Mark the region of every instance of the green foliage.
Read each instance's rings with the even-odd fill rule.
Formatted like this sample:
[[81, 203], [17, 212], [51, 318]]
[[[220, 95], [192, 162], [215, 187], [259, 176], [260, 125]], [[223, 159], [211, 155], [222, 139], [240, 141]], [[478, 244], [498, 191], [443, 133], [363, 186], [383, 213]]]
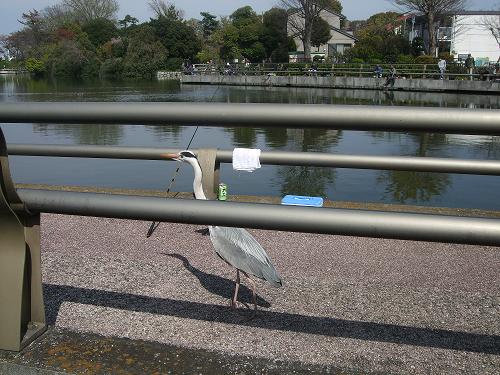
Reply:
[[51, 77], [72, 78], [80, 78], [85, 60], [84, 55], [74, 40], [63, 40], [58, 43], [48, 56], [47, 61], [47, 66], [50, 68], [49, 73]]
[[288, 49], [287, 20], [287, 14], [286, 10], [278, 8], [273, 8], [263, 14], [263, 28], [261, 38], [261, 40], [266, 52], [266, 56], [271, 59], [272, 62], [288, 62]]
[[170, 57], [178, 57], [184, 59], [194, 59], [196, 55], [201, 49], [201, 41], [197, 38], [195, 30], [191, 27], [187, 25], [185, 21], [178, 20], [165, 17], [160, 17], [157, 19], [152, 19], [149, 23], [157, 37], [168, 52]]
[[120, 28], [125, 29], [129, 28], [127, 27], [132, 27], [139, 23], [139, 21], [138, 19], [127, 14], [122, 20], [118, 20], [118, 24]]
[[261, 18], [255, 13], [251, 7], [247, 6], [238, 9], [227, 19], [222, 19], [222, 27], [212, 34], [212, 43], [218, 46], [220, 57], [224, 60], [229, 60], [245, 58], [252, 62], [261, 62], [266, 56], [269, 50], [266, 48], [263, 36], [264, 28]]
[[40, 75], [44, 73], [45, 71], [45, 66], [44, 62], [40, 59], [32, 58], [28, 58], [25, 63], [25, 67], [29, 72], [34, 74], [35, 75]]
[[418, 38], [414, 38], [411, 44], [411, 53], [415, 56], [420, 56], [424, 54], [425, 52], [425, 48], [424, 41], [422, 37], [416, 37]]
[[448, 62], [453, 62], [454, 60], [454, 55], [449, 53], [450, 52], [442, 52], [440, 53], [439, 54], [439, 58], [442, 59], [446, 60]]
[[118, 36], [118, 30], [114, 22], [104, 18], [98, 18], [88, 22], [83, 25], [82, 30], [87, 34], [90, 41], [96, 48], [111, 40], [113, 38]]
[[415, 58], [415, 63], [420, 64], [433, 64], [437, 63], [437, 58], [434, 57], [429, 55], [422, 55]]
[[403, 55], [399, 55], [397, 59], [397, 63], [404, 64], [413, 64], [415, 63], [415, 59], [414, 56], [410, 55], [405, 55], [401, 54]]
[[317, 47], [327, 43], [331, 36], [330, 27], [327, 21], [318, 16], [313, 23], [311, 39], [311, 45]]
[[183, 63], [183, 59], [182, 58], [174, 57], [172, 58], [168, 58], [166, 61], [165, 69], [168, 71], [180, 71], [182, 68]]
[[100, 67], [99, 76], [104, 78], [108, 78], [115, 79], [121, 77], [124, 69], [124, 65], [123, 58], [111, 58], [104, 61]]
[[399, 55], [407, 55], [410, 51], [410, 45], [406, 38], [399, 34], [395, 34], [393, 30], [399, 23], [398, 14], [394, 12], [387, 12], [373, 15], [366, 21], [364, 26], [357, 31], [356, 35], [359, 39], [354, 48], [348, 50], [348, 56], [350, 60], [355, 59], [360, 59], [364, 61], [380, 61], [393, 63], [397, 61]]
[[130, 39], [124, 61], [124, 67], [123, 72], [124, 76], [131, 78], [153, 78], [157, 71], [161, 69], [165, 66], [168, 55], [166, 48], [163, 45], [156, 37], [154, 28], [145, 24], [136, 30]]
[[205, 38], [207, 38], [219, 27], [219, 23], [216, 19], [217, 17], [207, 12], [201, 12], [200, 15], [202, 16], [201, 25], [203, 32], [204, 39]]

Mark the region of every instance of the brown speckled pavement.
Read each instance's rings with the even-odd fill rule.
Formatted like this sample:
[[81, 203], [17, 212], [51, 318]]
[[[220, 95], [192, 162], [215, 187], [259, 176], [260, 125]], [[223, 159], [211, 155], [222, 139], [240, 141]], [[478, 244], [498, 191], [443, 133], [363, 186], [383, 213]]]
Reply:
[[[42, 214], [42, 263], [45, 301], [49, 323], [60, 329], [142, 340], [216, 352], [220, 354], [249, 356], [274, 361], [297, 361], [315, 366], [326, 366], [365, 373], [424, 374], [500, 374], [500, 248], [476, 246], [294, 233], [258, 230], [250, 230], [267, 251], [285, 282], [283, 288], [274, 288], [258, 280], [259, 314], [251, 321], [230, 309], [229, 301], [233, 288], [234, 271], [215, 255], [208, 237], [197, 232], [202, 226], [163, 223], [150, 239], [145, 237], [149, 222]], [[240, 301], [251, 302], [251, 296], [243, 278]]]

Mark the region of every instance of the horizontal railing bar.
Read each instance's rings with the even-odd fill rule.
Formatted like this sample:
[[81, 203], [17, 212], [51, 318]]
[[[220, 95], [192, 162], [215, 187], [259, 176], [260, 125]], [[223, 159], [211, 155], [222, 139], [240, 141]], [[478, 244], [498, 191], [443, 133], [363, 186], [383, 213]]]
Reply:
[[31, 212], [38, 212], [155, 221], [228, 226], [343, 235], [443, 242], [500, 246], [500, 220], [494, 219], [457, 217], [451, 216], [324, 208], [298, 207], [264, 204], [190, 200], [103, 194], [22, 189], [17, 191]]
[[[364, 169], [396, 170], [486, 175], [500, 175], [500, 161], [490, 160], [476, 160], [418, 157], [382, 156], [358, 155], [343, 155], [326, 153], [306, 152], [262, 151], [260, 158], [261, 164], [270, 165], [307, 166]], [[8, 144], [9, 155], [72, 157], [130, 159], [151, 160], [165, 160], [160, 154], [178, 152], [178, 149], [133, 147], [91, 146], [69, 145], [44, 145], [22, 144]], [[217, 150], [217, 161], [224, 163], [232, 163], [232, 150]]]
[[358, 105], [284, 104], [275, 104], [191, 103], [149, 103], [123, 102], [109, 103], [77, 102], [65, 103], [39, 102], [25, 103], [0, 103], [0, 123], [89, 123], [112, 124], [171, 124], [193, 126], [201, 125], [220, 126], [237, 126], [297, 128], [321, 128], [355, 130], [418, 131], [437, 133], [483, 134], [500, 135], [500, 110], [492, 110], [449, 108], [362, 106]]

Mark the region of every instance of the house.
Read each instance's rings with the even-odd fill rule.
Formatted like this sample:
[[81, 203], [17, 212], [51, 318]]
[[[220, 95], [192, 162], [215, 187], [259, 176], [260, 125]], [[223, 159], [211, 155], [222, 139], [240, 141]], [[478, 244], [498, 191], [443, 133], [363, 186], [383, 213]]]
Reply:
[[[491, 20], [496, 23], [498, 29], [500, 26], [500, 11], [467, 11], [453, 16], [452, 27], [450, 31], [450, 52], [460, 59], [464, 59], [469, 53], [475, 58], [476, 62], [482, 65], [489, 62], [497, 62], [500, 58], [500, 44], [486, 24]], [[439, 40], [443, 40], [441, 36]]]
[[[486, 25], [487, 21], [493, 21], [500, 28], [500, 11], [462, 11], [455, 14], [449, 14], [437, 20], [437, 31], [438, 53], [445, 52], [450, 53], [460, 60], [465, 60], [469, 53], [474, 57], [477, 65], [485, 65], [491, 62], [497, 62], [500, 57], [500, 48], [499, 43], [491, 31]], [[409, 15], [406, 17], [407, 23], [405, 27], [410, 42], [419, 36], [424, 40], [424, 44], [427, 49], [429, 44], [427, 31], [428, 27], [426, 18], [422, 15]]]
[[[352, 31], [344, 30], [341, 25], [343, 21], [346, 17], [329, 9], [324, 9], [320, 12], [319, 16], [329, 24], [331, 37], [325, 44], [318, 47], [311, 46], [311, 58], [318, 56], [322, 58], [332, 58], [338, 54], [343, 54], [347, 49], [352, 48], [357, 40], [353, 35]], [[304, 58], [304, 47], [302, 41], [293, 25], [302, 24], [303, 26], [303, 21], [297, 11], [289, 14], [287, 25], [287, 32], [294, 40], [297, 47], [297, 51], [289, 53], [290, 62], [302, 61]]]

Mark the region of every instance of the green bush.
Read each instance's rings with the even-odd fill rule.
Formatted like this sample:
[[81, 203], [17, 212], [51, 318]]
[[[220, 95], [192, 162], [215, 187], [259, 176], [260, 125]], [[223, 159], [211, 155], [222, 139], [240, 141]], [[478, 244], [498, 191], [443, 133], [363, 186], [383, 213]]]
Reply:
[[350, 62], [353, 64], [363, 64], [364, 62], [364, 60], [360, 58], [353, 58]]
[[399, 55], [397, 59], [397, 63], [402, 64], [411, 64], [415, 63], [415, 59], [414, 56], [410, 55]]
[[454, 60], [454, 55], [447, 52], [443, 52], [439, 53], [439, 58], [442, 59], [446, 60], [448, 62], [453, 62]]
[[175, 57], [173, 58], [168, 58], [166, 61], [165, 69], [168, 71], [179, 71], [182, 69], [183, 59], [181, 58]]
[[40, 75], [44, 73], [46, 69], [44, 62], [42, 60], [34, 58], [28, 58], [25, 63], [25, 68], [31, 73], [35, 75]]
[[84, 62], [82, 66], [81, 76], [79, 76], [83, 79], [94, 79], [98, 77], [99, 77], [99, 75], [101, 64], [99, 60], [94, 56], [89, 56]]
[[100, 68], [100, 72], [99, 73], [101, 77], [106, 78], [112, 78], [114, 79], [119, 78], [122, 76], [124, 68], [123, 59], [121, 58], [112, 58], [104, 61]]
[[416, 59], [415, 57], [415, 63], [420, 64], [437, 64], [438, 59], [432, 56], [428, 55], [424, 55], [420, 56], [419, 55]]

